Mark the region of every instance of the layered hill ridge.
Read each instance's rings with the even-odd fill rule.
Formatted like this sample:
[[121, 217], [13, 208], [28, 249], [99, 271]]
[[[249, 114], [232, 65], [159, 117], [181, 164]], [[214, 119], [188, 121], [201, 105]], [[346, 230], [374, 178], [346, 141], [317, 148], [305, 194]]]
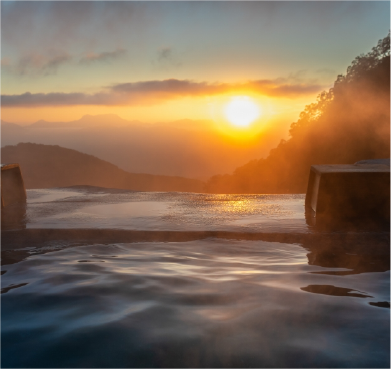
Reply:
[[175, 176], [162, 176], [127, 172], [108, 162], [97, 158], [91, 155], [81, 153], [75, 150], [65, 148], [58, 146], [28, 143], [21, 143], [15, 146], [7, 146], [1, 149], [1, 159], [3, 163], [20, 163], [26, 189], [39, 188], [64, 187], [78, 185], [88, 185], [101, 187], [143, 191], [170, 191], [193, 192], [202, 192], [204, 183], [198, 180]]
[[39, 121], [27, 126], [3, 122], [1, 128], [1, 147], [27, 142], [49, 145], [57, 145], [89, 154], [112, 163], [125, 170], [132, 173], [146, 173], [156, 175], [178, 176], [206, 180], [211, 176], [220, 173], [228, 173], [252, 159], [265, 156], [281, 137], [280, 131], [274, 131], [263, 134], [244, 144], [237, 140], [225, 136], [214, 128], [214, 122], [203, 120], [192, 120], [188, 119], [171, 122], [143, 123], [136, 121], [127, 121], [115, 115], [102, 115], [100, 116], [85, 116], [78, 120], [69, 122], [51, 122]]
[[124, 119], [115, 114], [106, 114], [94, 115], [86, 114], [79, 119], [72, 121], [47, 121], [43, 119], [37, 121], [33, 123], [26, 125], [22, 125], [8, 122], [4, 121], [1, 122], [3, 126], [16, 125], [22, 128], [30, 129], [39, 128], [55, 129], [58, 128], [76, 128], [81, 129], [86, 128], [97, 127], [105, 125], [109, 122], [111, 127], [120, 127], [132, 125], [136, 124], [136, 125], [141, 123], [137, 121], [132, 121]]

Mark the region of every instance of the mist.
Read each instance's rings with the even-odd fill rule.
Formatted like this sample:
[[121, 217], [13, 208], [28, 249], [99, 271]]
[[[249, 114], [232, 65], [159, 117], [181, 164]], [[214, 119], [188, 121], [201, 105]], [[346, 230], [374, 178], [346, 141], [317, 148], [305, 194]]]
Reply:
[[213, 128], [213, 121], [201, 121], [185, 120], [173, 122], [151, 124], [124, 120], [115, 115], [103, 115], [101, 116], [85, 116], [79, 120], [71, 122], [50, 122], [40, 121], [28, 126], [23, 126], [2, 122], [2, 134], [1, 141], [2, 147], [9, 145], [15, 145], [21, 142], [27, 142], [51, 145], [57, 145], [95, 156], [100, 159], [105, 160], [131, 173], [142, 173], [158, 175], [177, 176], [206, 180], [213, 175], [232, 172], [236, 167], [244, 164], [254, 158], [261, 158], [267, 155], [270, 149], [280, 140], [282, 132], [280, 127], [258, 135], [244, 142], [228, 136]]

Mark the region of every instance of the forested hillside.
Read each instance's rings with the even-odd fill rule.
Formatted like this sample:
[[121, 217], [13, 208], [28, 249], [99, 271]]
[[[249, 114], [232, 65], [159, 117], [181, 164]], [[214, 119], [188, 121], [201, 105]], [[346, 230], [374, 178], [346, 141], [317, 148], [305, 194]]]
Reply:
[[316, 102], [307, 106], [301, 114], [297, 122], [291, 124], [289, 140], [282, 140], [276, 148], [272, 149], [266, 158], [252, 161], [236, 169], [232, 175], [220, 175], [212, 177], [207, 183], [205, 191], [215, 193], [305, 193], [310, 167], [314, 164], [337, 164], [352, 163], [365, 159], [388, 158], [390, 154], [390, 34], [382, 40], [368, 54], [358, 56], [347, 69], [346, 75], [339, 75], [332, 88], [320, 94]]

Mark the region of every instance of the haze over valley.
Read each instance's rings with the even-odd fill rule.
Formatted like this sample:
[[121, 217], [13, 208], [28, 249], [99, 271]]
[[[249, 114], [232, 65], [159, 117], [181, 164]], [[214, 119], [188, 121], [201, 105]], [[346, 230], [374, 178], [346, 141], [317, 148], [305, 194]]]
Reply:
[[42, 120], [32, 124], [23, 126], [2, 121], [2, 133], [1, 142], [2, 146], [13, 145], [23, 142], [39, 143], [49, 145], [57, 145], [95, 156], [101, 159], [108, 161], [129, 172], [161, 175], [180, 176], [205, 180], [212, 175], [230, 173], [238, 166], [245, 164], [251, 159], [263, 157], [280, 141], [282, 132], [279, 130], [266, 132], [244, 141], [223, 134], [215, 126], [214, 121], [200, 120], [181, 120], [168, 123], [145, 123], [137, 121], [127, 121], [114, 114], [92, 116], [87, 114], [78, 120], [69, 122], [47, 122]]

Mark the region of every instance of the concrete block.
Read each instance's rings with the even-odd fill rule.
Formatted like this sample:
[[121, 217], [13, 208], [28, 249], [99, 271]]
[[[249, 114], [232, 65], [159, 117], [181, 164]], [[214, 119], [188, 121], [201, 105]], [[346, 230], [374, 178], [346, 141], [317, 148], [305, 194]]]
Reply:
[[361, 164], [357, 163], [352, 165], [315, 165], [311, 166], [305, 202], [306, 211], [311, 212], [313, 217], [330, 220], [351, 219], [369, 219], [390, 220], [390, 167], [382, 164]]
[[13, 204], [25, 204], [27, 199], [24, 183], [19, 164], [1, 164], [1, 208], [3, 208]]

